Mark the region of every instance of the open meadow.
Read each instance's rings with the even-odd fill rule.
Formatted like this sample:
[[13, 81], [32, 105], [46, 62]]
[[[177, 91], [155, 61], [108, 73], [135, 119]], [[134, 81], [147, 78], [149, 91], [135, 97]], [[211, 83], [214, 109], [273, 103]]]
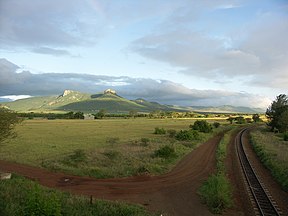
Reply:
[[[101, 178], [119, 177], [135, 175], [150, 174], [158, 174], [166, 172], [181, 158], [199, 144], [211, 137], [217, 132], [224, 129], [223, 125], [216, 129], [214, 127], [213, 133], [201, 133], [191, 141], [180, 141], [175, 138], [175, 132], [182, 130], [189, 130], [189, 125], [194, 123], [196, 120], [186, 119], [155, 119], [137, 118], [135, 119], [114, 119], [92, 120], [26, 120], [20, 125], [16, 129], [18, 135], [16, 138], [9, 140], [1, 146], [0, 157], [1, 159], [40, 167], [44, 167], [51, 170], [62, 171], [78, 175], [86, 175]], [[167, 134], [154, 134], [155, 128], [164, 129]], [[215, 119], [210, 122], [215, 122]]]

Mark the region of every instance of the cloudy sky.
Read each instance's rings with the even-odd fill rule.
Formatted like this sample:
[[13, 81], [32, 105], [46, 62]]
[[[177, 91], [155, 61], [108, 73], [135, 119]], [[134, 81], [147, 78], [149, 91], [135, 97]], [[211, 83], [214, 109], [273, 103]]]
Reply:
[[229, 104], [238, 106], [265, 107], [280, 93], [288, 94], [288, 2], [283, 0], [153, 0], [40, 0], [0, 0], [0, 98], [17, 98], [21, 95], [38, 95], [59, 94], [65, 89], [70, 89], [95, 93], [112, 86], [120, 95], [133, 99], [140, 97], [164, 103], [186, 105], [218, 105]]

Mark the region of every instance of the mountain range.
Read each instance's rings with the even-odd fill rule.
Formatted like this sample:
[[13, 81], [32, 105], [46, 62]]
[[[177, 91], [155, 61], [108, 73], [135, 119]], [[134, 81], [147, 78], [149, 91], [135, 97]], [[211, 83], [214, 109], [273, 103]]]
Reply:
[[167, 111], [189, 111], [207, 113], [263, 113], [264, 110], [245, 107], [228, 106], [228, 105], [216, 107], [194, 106], [185, 107], [181, 106], [165, 105], [155, 102], [150, 102], [141, 98], [134, 100], [129, 100], [120, 96], [115, 91], [108, 89], [102, 93], [94, 94], [89, 94], [71, 90], [65, 90], [62, 94], [54, 96], [44, 96], [21, 99], [11, 102], [2, 102], [1, 105], [18, 112], [66, 112], [73, 111], [75, 112], [80, 111], [86, 113], [95, 113], [103, 109], [110, 113], [126, 113], [132, 110], [139, 112], [151, 112], [156, 110]]

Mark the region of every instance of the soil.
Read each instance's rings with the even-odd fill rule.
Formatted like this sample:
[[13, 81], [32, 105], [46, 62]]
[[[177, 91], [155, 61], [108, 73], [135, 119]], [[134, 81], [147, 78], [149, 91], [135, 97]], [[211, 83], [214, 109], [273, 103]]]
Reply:
[[223, 135], [218, 135], [196, 148], [179, 162], [169, 173], [158, 176], [139, 176], [116, 179], [98, 179], [87, 177], [82, 177], [53, 172], [43, 169], [35, 167], [19, 164], [4, 161], [0, 161], [0, 170], [16, 173], [36, 181], [45, 186], [81, 195], [93, 196], [93, 199], [119, 200], [134, 203], [142, 204], [149, 210], [157, 212], [163, 212], [163, 215], [179, 216], [204, 215], [213, 215], [201, 201], [197, 191], [201, 185], [215, 169], [216, 160], [215, 153], [217, 146]]

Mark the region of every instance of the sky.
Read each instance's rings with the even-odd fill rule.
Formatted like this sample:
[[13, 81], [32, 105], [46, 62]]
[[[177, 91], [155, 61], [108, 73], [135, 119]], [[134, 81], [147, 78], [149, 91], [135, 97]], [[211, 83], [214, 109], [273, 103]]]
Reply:
[[15, 99], [28, 96], [59, 94], [66, 89], [95, 93], [110, 88], [115, 89], [119, 95], [132, 99], [143, 98], [167, 104], [213, 106], [226, 105], [258, 107], [266, 108], [278, 94], [288, 94], [288, 1], [282, 0], [131, 0], [0, 0], [0, 99]]

